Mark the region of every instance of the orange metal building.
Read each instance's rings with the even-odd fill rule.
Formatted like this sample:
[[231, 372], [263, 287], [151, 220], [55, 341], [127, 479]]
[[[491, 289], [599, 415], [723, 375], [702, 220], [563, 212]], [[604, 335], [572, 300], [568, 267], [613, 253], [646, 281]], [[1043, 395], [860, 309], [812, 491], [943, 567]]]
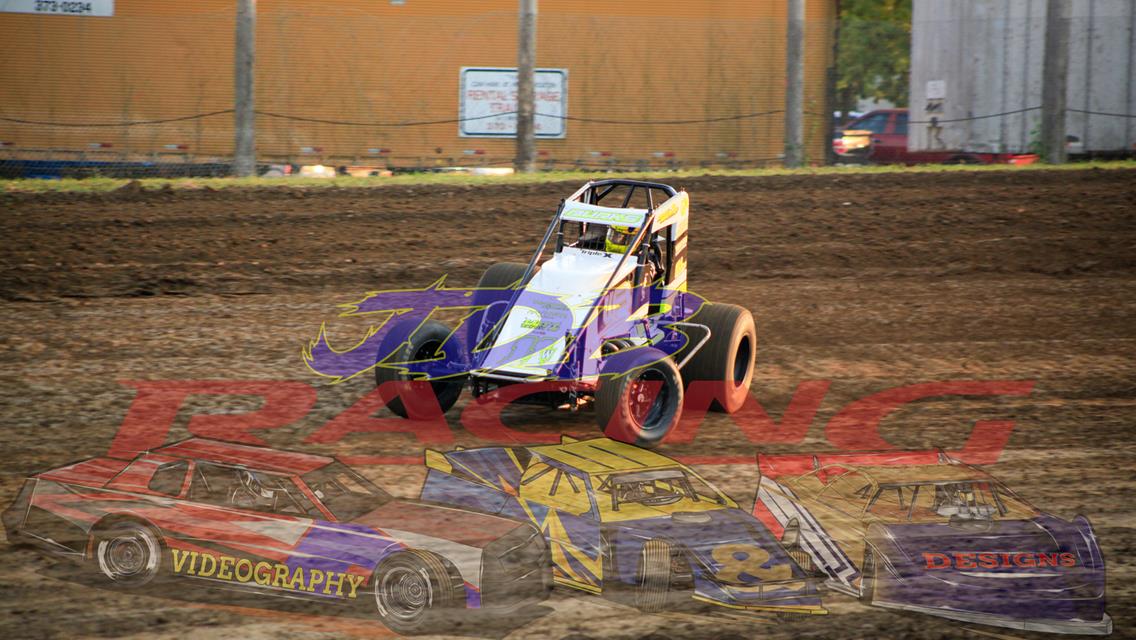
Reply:
[[[513, 156], [512, 139], [459, 136], [459, 76], [462, 67], [515, 67], [517, 0], [261, 0], [258, 4], [256, 79], [258, 157], [263, 161], [410, 166], [507, 163]], [[786, 0], [542, 0], [539, 5], [537, 67], [567, 70], [567, 124], [564, 138], [537, 140], [541, 165], [600, 164], [757, 164], [775, 161], [782, 151], [786, 18]], [[111, 17], [0, 13], [0, 134], [4, 154], [62, 155], [223, 159], [231, 155], [235, 0], [117, 0]], [[822, 161], [827, 137], [826, 73], [832, 63], [834, 2], [809, 0], [806, 31], [806, 144], [809, 161]], [[378, 126], [440, 120], [449, 122], [417, 126]]]

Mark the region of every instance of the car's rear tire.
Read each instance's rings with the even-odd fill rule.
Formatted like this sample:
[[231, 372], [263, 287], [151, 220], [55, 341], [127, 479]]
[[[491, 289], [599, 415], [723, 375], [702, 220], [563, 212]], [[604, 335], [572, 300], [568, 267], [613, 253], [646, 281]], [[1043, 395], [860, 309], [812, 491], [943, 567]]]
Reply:
[[657, 612], [665, 610], [670, 598], [673, 570], [672, 566], [674, 551], [670, 543], [655, 539], [646, 541], [641, 552], [635, 591], [635, 606], [645, 612]]
[[[374, 370], [376, 383], [380, 389], [380, 394], [388, 409], [400, 417], [417, 417], [428, 412], [429, 400], [424, 394], [430, 394], [436, 401], [443, 414], [454, 406], [464, 386], [464, 378], [448, 378], [423, 381], [401, 389], [392, 389], [390, 385], [384, 387], [385, 382], [410, 381], [414, 379], [395, 368], [379, 365]], [[382, 344], [380, 357], [391, 353], [390, 362], [409, 362], [433, 358], [452, 333], [451, 329], [441, 322], [428, 320], [416, 329], [407, 340], [398, 344]], [[396, 327], [390, 333], [392, 343], [405, 332]], [[422, 406], [421, 411], [408, 411], [407, 400], [416, 408]]]
[[678, 422], [682, 414], [683, 392], [681, 375], [670, 357], [660, 350], [648, 346], [612, 355], [605, 361], [601, 370], [601, 379], [595, 397], [596, 420], [609, 438], [647, 448], [658, 445]]
[[862, 604], [871, 605], [873, 601], [874, 597], [877, 569], [877, 565], [874, 553], [870, 547], [865, 547], [864, 558], [861, 568], [861, 577], [860, 594], [859, 599]]
[[163, 546], [160, 534], [150, 527], [136, 521], [119, 521], [95, 530], [92, 548], [94, 564], [101, 576], [117, 587], [135, 589], [147, 585], [160, 575], [163, 567]]
[[689, 389], [693, 384], [696, 394], [710, 393], [714, 399], [709, 409], [733, 413], [741, 409], [747, 398], [754, 373], [756, 348], [756, 331], [752, 315], [749, 311], [736, 305], [709, 303], [702, 307], [690, 322], [707, 326], [711, 333], [710, 338], [682, 369], [683, 380]]
[[413, 634], [433, 631], [445, 617], [447, 610], [457, 605], [459, 595], [458, 590], [441, 560], [432, 553], [411, 549], [394, 555], [383, 561], [372, 575], [372, 592], [380, 620], [391, 630], [400, 634]]
[[[527, 265], [518, 263], [498, 263], [491, 266], [484, 272], [477, 285], [477, 289], [505, 289], [519, 282], [527, 269]], [[498, 305], [492, 309], [488, 310], [484, 326], [487, 333], [498, 322], [502, 319], [506, 305]], [[467, 334], [468, 349], [472, 352], [478, 345], [476, 344], [478, 328], [475, 323], [471, 323]], [[484, 294], [476, 291], [473, 297], [473, 306], [483, 306], [499, 297]]]

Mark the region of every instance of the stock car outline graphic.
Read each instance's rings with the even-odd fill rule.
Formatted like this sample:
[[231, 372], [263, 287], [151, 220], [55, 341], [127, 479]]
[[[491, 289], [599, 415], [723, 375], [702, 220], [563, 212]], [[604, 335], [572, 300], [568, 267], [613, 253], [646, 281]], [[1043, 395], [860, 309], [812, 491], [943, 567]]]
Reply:
[[753, 514], [775, 533], [800, 564], [826, 578], [824, 586], [860, 599], [863, 604], [928, 614], [960, 621], [1031, 631], [1072, 634], [1108, 635], [1113, 623], [1105, 610], [1105, 566], [1090, 522], [1081, 514], [1069, 521], [1041, 512], [985, 471], [955, 459], [941, 451], [892, 451], [833, 454], [758, 455], [759, 483]]
[[341, 604], [370, 598], [380, 621], [399, 634], [430, 631], [451, 608], [509, 612], [545, 599], [550, 589], [547, 545], [534, 527], [500, 517], [395, 498], [335, 458], [201, 438], [191, 438], [128, 458], [92, 458], [30, 476], [2, 518], [10, 543], [30, 543], [56, 555], [90, 563], [109, 585], [138, 588], [170, 575], [278, 596]]
[[519, 447], [489, 447], [443, 452], [427, 449], [425, 455], [428, 471], [420, 499], [429, 502], [479, 510], [536, 525], [545, 534], [550, 551], [554, 583], [593, 594], [617, 595], [629, 591], [634, 605], [646, 612], [660, 611], [677, 602], [681, 591], [692, 590], [692, 600], [733, 609], [803, 614], [825, 614], [815, 584], [759, 521], [687, 466], [654, 452], [607, 438], [581, 440], [563, 435], [560, 444]]

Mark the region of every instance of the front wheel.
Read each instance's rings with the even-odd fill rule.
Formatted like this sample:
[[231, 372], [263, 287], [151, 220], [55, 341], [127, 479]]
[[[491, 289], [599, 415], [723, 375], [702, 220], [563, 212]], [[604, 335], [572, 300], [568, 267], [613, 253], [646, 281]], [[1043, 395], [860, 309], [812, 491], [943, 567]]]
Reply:
[[672, 547], [668, 542], [661, 540], [650, 540], [645, 543], [641, 553], [635, 593], [635, 605], [644, 612], [658, 612], [664, 610], [668, 602], [674, 575], [673, 564], [675, 555]]
[[[387, 408], [400, 417], [418, 417], [418, 413], [427, 417], [431, 410], [430, 399], [436, 400], [442, 413], [448, 411], [457, 401], [464, 386], [464, 380], [449, 378], [427, 380], [414, 380], [397, 368], [380, 364], [374, 369], [376, 382]], [[391, 354], [386, 360], [393, 362], [422, 362], [444, 356], [442, 348], [452, 333], [449, 327], [438, 321], [428, 320], [417, 327], [397, 326], [391, 331], [389, 342], [396, 342], [409, 328], [414, 330], [405, 340], [397, 344], [383, 344], [380, 355]], [[389, 382], [409, 382], [400, 389], [396, 389], [394, 385], [384, 385]], [[414, 410], [408, 410], [408, 403]]]
[[409, 550], [397, 554], [384, 561], [373, 574], [373, 593], [380, 620], [390, 629], [400, 634], [422, 633], [432, 630], [445, 614], [446, 609], [454, 606], [457, 600], [457, 591], [444, 565], [438, 557], [428, 552]]
[[137, 522], [122, 522], [111, 525], [95, 534], [93, 549], [95, 562], [100, 573], [114, 585], [129, 588], [141, 587], [153, 581], [160, 573], [162, 564], [162, 546], [159, 536], [151, 528]]
[[596, 419], [599, 425], [609, 438], [647, 448], [658, 445], [681, 417], [683, 398], [682, 380], [677, 368], [669, 356], [655, 348], [643, 347], [612, 355], [605, 361], [601, 370], [601, 380], [595, 396]]

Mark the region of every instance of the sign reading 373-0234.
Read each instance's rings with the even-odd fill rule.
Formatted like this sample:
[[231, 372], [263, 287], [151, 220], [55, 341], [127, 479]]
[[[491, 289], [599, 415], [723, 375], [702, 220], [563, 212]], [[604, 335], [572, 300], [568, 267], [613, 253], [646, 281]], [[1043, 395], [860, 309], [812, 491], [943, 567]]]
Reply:
[[114, 13], [114, 0], [0, 0], [0, 12], [79, 16], [112, 17]]

